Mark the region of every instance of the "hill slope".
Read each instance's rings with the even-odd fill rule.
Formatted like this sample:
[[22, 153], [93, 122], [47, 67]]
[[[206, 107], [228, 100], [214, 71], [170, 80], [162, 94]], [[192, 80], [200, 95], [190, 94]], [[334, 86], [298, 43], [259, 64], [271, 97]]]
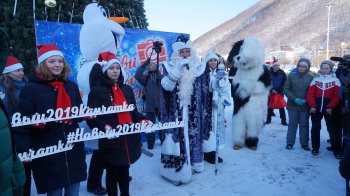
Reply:
[[[328, 10], [327, 6], [330, 0], [262, 0], [230, 20], [204, 34], [194, 41], [194, 46], [200, 56], [204, 56], [210, 50], [212, 50], [226, 56], [230, 50], [233, 43], [241, 39], [251, 36], [255, 36], [264, 43], [267, 52], [272, 51], [279, 50], [281, 46], [290, 46], [296, 49], [304, 49], [308, 50], [317, 49], [326, 49]], [[330, 22], [329, 49], [339, 48], [342, 41], [350, 45], [350, 0], [337, 0], [332, 2], [331, 1]]]

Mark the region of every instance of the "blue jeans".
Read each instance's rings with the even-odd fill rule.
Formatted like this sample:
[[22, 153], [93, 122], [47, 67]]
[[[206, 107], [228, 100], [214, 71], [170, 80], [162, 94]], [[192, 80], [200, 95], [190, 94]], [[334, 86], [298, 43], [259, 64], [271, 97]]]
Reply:
[[52, 191], [47, 193], [47, 196], [62, 196], [63, 190], [64, 188], [64, 196], [79, 196], [80, 183], [76, 183], [70, 186], [61, 188], [62, 189], [58, 189], [54, 191]]
[[289, 121], [288, 127], [287, 136], [286, 140], [287, 144], [294, 145], [295, 143], [296, 137], [296, 133], [299, 126], [299, 137], [301, 146], [307, 145], [308, 147], [309, 139], [309, 119], [310, 115], [309, 111], [288, 111]]

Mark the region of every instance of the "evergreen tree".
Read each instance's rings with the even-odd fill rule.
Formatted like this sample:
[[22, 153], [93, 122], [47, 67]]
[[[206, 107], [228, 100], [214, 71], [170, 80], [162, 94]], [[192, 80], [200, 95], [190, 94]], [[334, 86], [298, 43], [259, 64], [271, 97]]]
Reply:
[[[105, 9], [108, 16], [121, 16], [128, 17], [129, 21], [120, 25], [127, 28], [136, 28], [147, 29], [148, 25], [142, 0], [103, 0], [99, 1], [89, 0], [56, 0], [56, 6], [52, 8], [45, 7], [44, 0], [35, 0], [31, 1], [21, 0], [9, 0], [0, 2], [0, 26], [4, 28], [9, 38], [10, 54], [18, 58], [25, 68], [25, 73], [27, 74], [32, 71], [37, 64], [37, 54], [35, 32], [35, 20], [59, 22], [84, 24], [83, 23], [82, 15], [86, 5], [92, 2], [99, 2]], [[15, 9], [15, 2], [17, 2], [17, 5]]]

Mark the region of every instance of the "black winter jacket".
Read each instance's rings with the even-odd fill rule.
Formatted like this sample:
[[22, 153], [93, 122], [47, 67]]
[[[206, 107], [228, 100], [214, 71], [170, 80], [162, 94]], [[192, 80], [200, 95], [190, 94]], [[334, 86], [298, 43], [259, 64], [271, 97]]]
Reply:
[[[105, 158], [110, 164], [117, 165], [129, 165], [137, 161], [141, 154], [141, 135], [138, 133], [134, 134], [124, 135], [114, 139], [106, 139], [108, 138], [99, 139], [99, 150], [104, 154]], [[114, 86], [114, 82], [108, 79], [104, 76], [102, 76], [99, 81], [101, 81], [99, 85], [91, 89], [88, 98], [88, 107], [93, 108], [101, 107], [103, 105], [106, 107], [112, 106], [112, 104], [110, 96], [114, 96], [111, 87]], [[104, 131], [104, 126], [107, 124], [111, 126], [114, 130], [119, 125], [118, 121], [118, 117], [116, 113], [112, 114], [99, 115], [94, 119], [87, 121], [87, 123], [91, 129], [97, 127], [99, 131]], [[128, 104], [134, 104], [135, 108], [131, 113], [132, 122], [135, 123], [139, 122], [142, 119], [146, 119], [142, 114], [138, 112], [132, 88], [128, 85], [122, 83], [123, 80], [117, 80], [119, 81], [118, 85], [121, 89], [126, 99]]]
[[153, 73], [149, 73], [146, 75], [143, 74], [145, 70], [145, 66], [140, 66], [137, 70], [134, 77], [141, 85], [145, 87], [146, 107], [145, 112], [155, 112], [155, 108], [159, 108], [160, 103], [160, 99], [161, 87], [161, 82], [162, 76], [159, 72], [158, 70]]
[[[37, 189], [37, 192], [40, 194], [59, 189], [86, 180], [87, 175], [86, 170], [87, 169], [85, 161], [84, 142], [76, 142], [72, 150], [71, 150], [35, 159], [32, 160], [33, 175]], [[24, 86], [20, 94], [20, 99], [19, 108], [21, 115], [29, 117], [36, 113], [48, 115], [47, 110], [51, 109], [56, 110], [57, 93], [52, 86], [47, 83], [52, 82], [38, 77], [33, 74], [29, 77], [29, 83]], [[25, 127], [31, 131], [31, 148], [36, 151], [41, 148], [57, 145], [59, 140], [66, 144], [68, 134], [73, 132], [75, 133], [77, 128], [79, 128], [78, 122], [83, 121], [80, 119], [73, 119], [73, 124], [64, 124], [56, 122], [47, 122], [44, 129], [32, 128], [30, 125]], [[72, 107], [75, 106], [79, 107], [82, 102], [77, 85], [71, 81], [64, 82], [64, 87], [71, 100]]]

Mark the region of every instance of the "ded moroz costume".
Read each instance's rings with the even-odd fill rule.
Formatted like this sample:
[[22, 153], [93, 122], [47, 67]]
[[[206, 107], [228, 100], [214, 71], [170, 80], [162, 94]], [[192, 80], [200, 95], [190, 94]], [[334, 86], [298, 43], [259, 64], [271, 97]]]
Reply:
[[[185, 37], [179, 36], [177, 40], [172, 46], [174, 51], [171, 57], [171, 62], [163, 64], [165, 71], [165, 75], [161, 82], [163, 93], [161, 96], [161, 114], [162, 118], [161, 122], [173, 122], [177, 120], [185, 122], [185, 127], [169, 129], [163, 131], [163, 137], [161, 153], [161, 161], [162, 163], [161, 174], [175, 185], [189, 182], [191, 178], [192, 172], [201, 172], [204, 170], [203, 151], [202, 142], [209, 139], [209, 133], [212, 129], [212, 124], [211, 120], [212, 110], [211, 102], [209, 98], [209, 89], [210, 79], [208, 74], [204, 74], [205, 66], [198, 58], [195, 51], [192, 47], [192, 42]], [[184, 53], [191, 53], [187, 56], [182, 54]]]

